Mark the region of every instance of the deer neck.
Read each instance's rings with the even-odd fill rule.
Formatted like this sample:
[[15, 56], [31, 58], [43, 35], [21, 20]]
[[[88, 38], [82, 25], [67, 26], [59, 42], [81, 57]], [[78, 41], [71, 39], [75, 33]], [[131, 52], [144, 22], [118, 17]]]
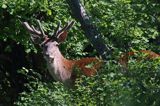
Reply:
[[53, 55], [53, 58], [51, 58], [55, 60], [53, 61], [59, 61], [61, 64], [61, 60], [65, 59], [63, 55], [61, 53], [59, 49], [55, 51]]
[[69, 83], [69, 87], [72, 82], [71, 76], [72, 72], [72, 69], [75, 63], [74, 61], [70, 60], [69, 60], [65, 58], [64, 57], [58, 49], [57, 52], [56, 50], [52, 56], [49, 57], [51, 57], [47, 62], [48, 68], [51, 75], [55, 80], [60, 81], [63, 83], [68, 86]]

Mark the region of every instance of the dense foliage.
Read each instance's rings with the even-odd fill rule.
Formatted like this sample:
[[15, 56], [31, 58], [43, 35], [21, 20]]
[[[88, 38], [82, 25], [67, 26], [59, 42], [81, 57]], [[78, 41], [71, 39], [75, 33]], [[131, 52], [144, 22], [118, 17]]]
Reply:
[[[80, 0], [85, 7], [93, 22], [97, 27], [102, 36], [106, 44], [112, 48], [112, 54], [110, 54], [113, 60], [107, 60], [107, 63], [103, 65], [102, 69], [98, 71], [96, 76], [88, 78], [83, 76], [76, 80], [76, 89], [68, 89], [58, 82], [54, 82], [48, 73], [46, 66], [41, 54], [41, 50], [35, 47], [30, 40], [30, 36], [21, 25], [21, 21], [27, 21], [35, 25], [35, 20], [37, 19], [41, 20], [44, 30], [50, 35], [59, 20], [64, 24], [66, 22], [73, 19], [70, 14], [70, 9], [65, 0], [0, 0], [0, 15], [1, 13], [0, 22], [0, 105], [9, 105], [30, 106], [34, 105], [39, 106], [43, 105], [50, 106], [66, 106], [75, 105], [94, 106], [98, 105], [119, 106], [159, 106], [160, 102], [159, 95], [160, 97], [160, 60], [158, 59], [149, 60], [145, 59], [141, 61], [136, 61], [135, 57], [131, 57], [128, 66], [127, 72], [125, 72], [121, 65], [117, 61], [120, 56], [120, 54], [128, 51], [145, 50], [151, 50], [157, 53], [160, 51], [160, 39], [159, 35], [160, 31], [160, 6], [159, 1], [142, 0], [112, 0], [108, 1], [104, 0]], [[95, 55], [95, 52], [85, 49], [88, 47], [89, 43], [83, 33], [78, 22], [75, 25], [69, 33], [66, 42], [63, 43], [60, 48], [65, 57], [75, 59], [86, 56], [91, 56]], [[140, 58], [144, 58], [142, 54]]]

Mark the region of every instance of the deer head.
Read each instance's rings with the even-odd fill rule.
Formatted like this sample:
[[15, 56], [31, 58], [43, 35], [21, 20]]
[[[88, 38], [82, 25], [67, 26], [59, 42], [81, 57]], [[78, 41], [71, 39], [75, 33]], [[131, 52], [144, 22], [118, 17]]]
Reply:
[[27, 23], [29, 22], [24, 22], [22, 23], [26, 29], [30, 32], [32, 41], [36, 44], [38, 44], [41, 48], [42, 46], [43, 52], [43, 53], [45, 56], [49, 56], [53, 58], [54, 57], [54, 53], [52, 52], [59, 51], [58, 45], [63, 42], [64, 42], [65, 38], [66, 40], [67, 34], [67, 30], [68, 30], [73, 26], [74, 22], [74, 21], [69, 22], [62, 28], [60, 28], [61, 24], [60, 21], [58, 24], [52, 36], [49, 37], [49, 36], [45, 34], [43, 29], [39, 20], [37, 20], [38, 27], [39, 27], [38, 29], [36, 28], [32, 25], [31, 26]]

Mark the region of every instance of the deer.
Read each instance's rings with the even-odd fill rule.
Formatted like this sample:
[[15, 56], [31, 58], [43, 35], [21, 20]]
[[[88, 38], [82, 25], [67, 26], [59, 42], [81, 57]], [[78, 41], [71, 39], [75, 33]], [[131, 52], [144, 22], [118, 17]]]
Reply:
[[[68, 30], [73, 26], [75, 22], [73, 21], [67, 22], [67, 24], [63, 27], [61, 29], [61, 23], [60, 21], [54, 31], [54, 33], [50, 36], [46, 35], [39, 20], [37, 20], [38, 27], [35, 27], [27, 22], [22, 22], [22, 24], [29, 33], [32, 41], [33, 41], [34, 44], [38, 44], [42, 51], [43, 56], [46, 61], [49, 72], [53, 78], [54, 79], [57, 81], [59, 81], [65, 85], [65, 86], [70, 87], [74, 86], [75, 82], [79, 75], [77, 74], [82, 74], [88, 77], [94, 76], [97, 72], [97, 70], [101, 67], [102, 63], [103, 62], [99, 59], [95, 57], [90, 57], [82, 58], [78, 60], [70, 60], [65, 58], [62, 54], [59, 48], [59, 45], [64, 42], [67, 37]], [[91, 64], [94, 63], [91, 67], [87, 67], [88, 64]], [[77, 69], [81, 72], [80, 73], [76, 72], [75, 69]]]
[[[145, 58], [150, 59], [155, 59], [160, 57], [160, 55], [150, 50], [140, 50], [135, 52], [133, 51], [125, 53], [123, 53], [119, 59], [119, 63], [121, 64], [124, 69], [127, 69], [128, 65], [127, 66], [129, 59], [129, 57], [132, 56], [136, 55], [138, 53], [142, 53], [146, 55]], [[137, 60], [142, 60], [138, 58]]]

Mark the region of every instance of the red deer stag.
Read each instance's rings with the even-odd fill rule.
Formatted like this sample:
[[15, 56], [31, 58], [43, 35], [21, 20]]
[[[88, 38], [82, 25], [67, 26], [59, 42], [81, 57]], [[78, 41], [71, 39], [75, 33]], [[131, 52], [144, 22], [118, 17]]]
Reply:
[[[41, 24], [39, 20], [37, 20], [39, 30], [37, 29], [32, 25], [30, 26], [27, 21], [22, 23], [27, 30], [31, 35], [31, 39], [32, 39], [34, 43], [38, 43], [43, 50], [43, 54], [45, 59], [46, 60], [48, 69], [51, 75], [54, 79], [63, 83], [64, 85], [69, 86], [69, 87], [74, 85], [74, 82], [78, 75], [77, 74], [74, 70], [76, 67], [80, 69], [84, 75], [89, 76], [95, 75], [97, 71], [98, 68], [100, 68], [101, 64], [102, 61], [94, 57], [88, 58], [83, 58], [79, 60], [69, 60], [65, 58], [64, 57], [61, 53], [58, 46], [61, 43], [66, 39], [67, 35], [67, 31], [73, 26], [74, 22], [75, 21], [72, 21], [68, 23], [62, 28], [60, 28], [60, 21], [57, 26], [57, 27], [54, 32], [54, 34], [50, 37], [44, 33]], [[93, 63], [92, 67], [87, 67], [86, 65]]]
[[[126, 70], [128, 66], [127, 66], [129, 59], [130, 56], [133, 56], [137, 54], [135, 53], [141, 53], [146, 54], [146, 58], [150, 59], [154, 59], [160, 57], [160, 55], [152, 51], [148, 50], [142, 50], [135, 52], [131, 52], [125, 53], [120, 57], [119, 62]], [[139, 59], [138, 58], [138, 60], [139, 60]]]

